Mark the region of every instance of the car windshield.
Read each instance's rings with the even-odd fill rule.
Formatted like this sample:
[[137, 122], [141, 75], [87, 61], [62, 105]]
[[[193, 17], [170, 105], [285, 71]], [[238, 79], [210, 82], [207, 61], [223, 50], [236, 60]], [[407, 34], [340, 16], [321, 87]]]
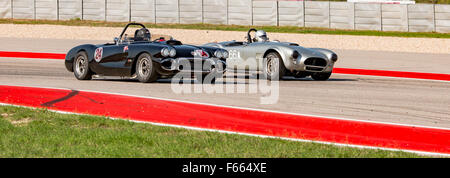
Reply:
[[[124, 34], [121, 40], [126, 43], [135, 42], [135, 34], [136, 30], [139, 30], [139, 28], [128, 28]], [[172, 38], [170, 35], [156, 34], [151, 34], [151, 38], [150, 41], [161, 41], [168, 40]]]

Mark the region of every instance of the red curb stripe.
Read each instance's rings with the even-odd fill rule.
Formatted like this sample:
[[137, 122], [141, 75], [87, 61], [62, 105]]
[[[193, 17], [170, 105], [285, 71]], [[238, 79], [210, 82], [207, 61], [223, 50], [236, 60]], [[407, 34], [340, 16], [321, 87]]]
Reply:
[[[407, 78], [422, 79], [435, 80], [450, 81], [450, 74], [428, 73], [413, 72], [397, 71], [380, 70], [362, 69], [340, 68], [334, 68], [332, 73], [360, 75], [377, 76], [394, 77]], [[45, 53], [23, 52], [14, 52], [0, 51], [0, 57], [7, 57], [26, 58], [30, 58], [53, 59], [65, 59], [65, 54], [49, 53]]]
[[[263, 111], [197, 104], [129, 96], [81, 91], [70, 94], [70, 90], [7, 86], [0, 85], [0, 102], [10, 104], [34, 107], [41, 107], [46, 102], [49, 109], [70, 112], [97, 115], [141, 121], [201, 128], [280, 137], [329, 142], [347, 144], [429, 152], [450, 154], [450, 130], [385, 124], [346, 120]], [[51, 102], [56, 100], [60, 102]]]
[[65, 54], [51, 53], [46, 53], [28, 52], [16, 52], [4, 51], [0, 51], [0, 57], [5, 57], [24, 58], [31, 58], [50, 59], [65, 59]]
[[332, 73], [349, 74], [360, 75], [381, 76], [392, 77], [409, 78], [422, 79], [437, 80], [450, 81], [450, 74], [427, 73], [415, 72], [395, 71], [378, 70], [364, 69], [339, 68], [334, 68]]

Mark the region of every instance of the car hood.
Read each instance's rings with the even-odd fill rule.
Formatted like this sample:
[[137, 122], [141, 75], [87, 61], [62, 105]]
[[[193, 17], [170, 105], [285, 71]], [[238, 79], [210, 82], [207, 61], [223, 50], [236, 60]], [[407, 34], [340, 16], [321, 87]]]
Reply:
[[[177, 56], [188, 57], [194, 57], [192, 53], [193, 51], [198, 50], [202, 50], [206, 51], [206, 50], [198, 46], [190, 45], [178, 45], [174, 46], [171, 46], [175, 48], [177, 52]], [[207, 53], [211, 56], [212, 54]]]
[[302, 56], [307, 58], [314, 57], [328, 59], [328, 57], [326, 55], [319, 51], [313, 49], [301, 47], [302, 46], [291, 46], [291, 48], [299, 52]]
[[277, 46], [283, 46], [283, 47], [292, 49], [297, 51], [303, 56], [307, 58], [314, 57], [322, 58], [327, 59], [327, 56], [321, 52], [313, 49], [307, 48], [300, 46], [299, 45], [295, 43], [285, 42], [268, 42], [271, 44]]

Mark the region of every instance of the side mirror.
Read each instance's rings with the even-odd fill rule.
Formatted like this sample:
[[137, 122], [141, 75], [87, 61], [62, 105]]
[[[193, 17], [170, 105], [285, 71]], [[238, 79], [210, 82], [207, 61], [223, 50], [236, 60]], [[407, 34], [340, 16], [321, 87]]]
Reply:
[[114, 43], [117, 44], [119, 43], [119, 38], [117, 37], [114, 38]]

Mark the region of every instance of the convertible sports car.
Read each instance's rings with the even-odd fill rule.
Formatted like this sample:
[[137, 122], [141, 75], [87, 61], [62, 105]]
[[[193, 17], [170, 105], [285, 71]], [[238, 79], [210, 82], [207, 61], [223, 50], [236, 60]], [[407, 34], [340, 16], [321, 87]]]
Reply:
[[[224, 49], [212, 47], [202, 46], [184, 45], [179, 41], [171, 39], [169, 40], [162, 38], [151, 41], [151, 36], [150, 32], [143, 24], [137, 23], [129, 23], [123, 30], [119, 37], [114, 39], [114, 43], [110, 43], [97, 45], [89, 44], [82, 45], [72, 48], [67, 54], [65, 60], [65, 66], [70, 72], [74, 72], [75, 77], [80, 80], [90, 80], [94, 74], [98, 75], [117, 76], [128, 76], [135, 77], [142, 83], [152, 82], [160, 78], [169, 78], [180, 72], [198, 73], [202, 75], [196, 78], [202, 81], [214, 82], [217, 75], [223, 73], [226, 67], [226, 59], [229, 53]], [[135, 25], [143, 27], [134, 31], [134, 37], [129, 37], [125, 33], [130, 25]], [[215, 75], [207, 75], [211, 73]], [[200, 68], [198, 64], [201, 64]]]
[[[261, 30], [250, 29], [247, 34], [247, 42], [231, 41], [205, 44], [205, 46], [217, 47], [225, 49], [229, 52], [229, 57], [227, 61], [228, 68], [236, 70], [245, 70], [262, 71], [265, 77], [269, 80], [276, 80], [280, 79], [284, 76], [293, 76], [299, 78], [310, 76], [315, 80], [328, 80], [332, 72], [334, 64], [338, 58], [336, 54], [331, 50], [319, 48], [304, 48], [295, 43], [274, 41], [269, 41], [265, 32]], [[255, 32], [255, 38], [251, 38], [251, 32]]]

